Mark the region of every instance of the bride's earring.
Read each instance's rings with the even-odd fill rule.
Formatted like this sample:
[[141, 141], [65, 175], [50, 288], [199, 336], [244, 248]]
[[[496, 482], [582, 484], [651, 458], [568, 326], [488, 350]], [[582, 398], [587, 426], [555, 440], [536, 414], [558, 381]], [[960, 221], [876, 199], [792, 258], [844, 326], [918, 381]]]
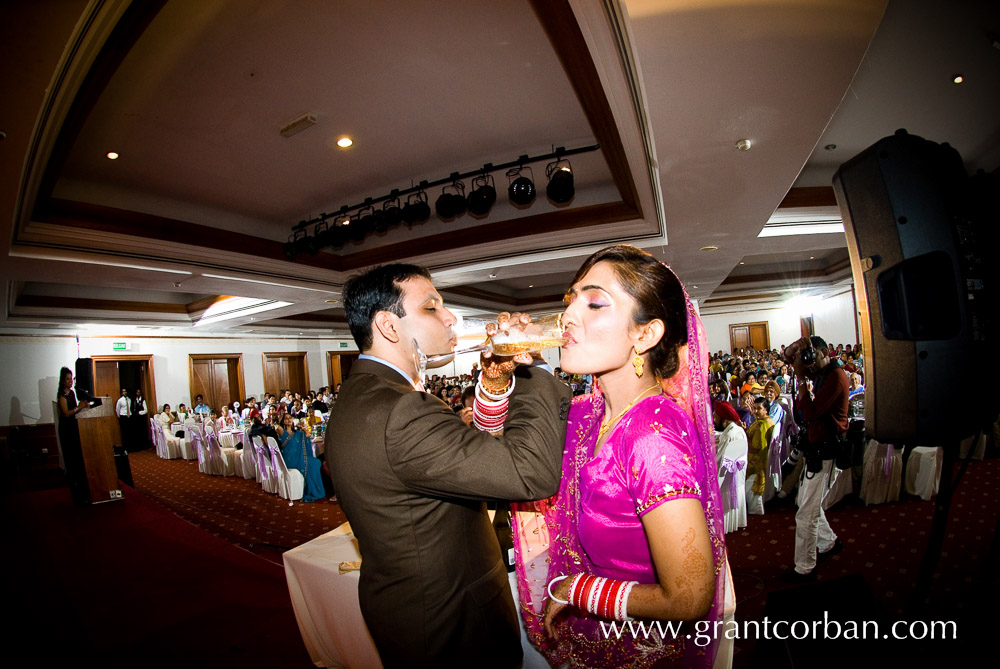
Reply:
[[634, 351], [636, 353], [632, 360], [632, 363], [636, 376], [640, 378], [643, 376], [644, 370], [644, 362], [638, 350]]

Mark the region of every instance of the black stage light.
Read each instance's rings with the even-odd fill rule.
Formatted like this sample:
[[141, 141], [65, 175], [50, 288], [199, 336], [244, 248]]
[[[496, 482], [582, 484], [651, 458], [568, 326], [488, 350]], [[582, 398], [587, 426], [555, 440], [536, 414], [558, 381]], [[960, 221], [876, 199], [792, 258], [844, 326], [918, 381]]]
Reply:
[[[533, 181], [533, 173], [530, 167], [520, 167], [511, 169], [506, 173], [509, 180], [509, 184], [508, 193], [510, 201], [517, 206], [523, 207], [531, 204], [535, 198], [536, 193]], [[521, 173], [526, 170], [531, 176], [530, 178]]]
[[468, 211], [474, 216], [481, 217], [486, 215], [490, 210], [496, 201], [497, 195], [492, 175], [484, 174], [475, 178], [472, 183], [473, 189], [468, 198]]
[[384, 220], [387, 228], [391, 228], [399, 224], [402, 220], [402, 212], [398, 197], [393, 197], [385, 202], [383, 205]]
[[571, 166], [568, 160], [558, 160], [546, 165], [546, 175], [549, 180], [546, 189], [547, 196], [553, 203], [562, 204], [569, 202], [574, 196], [575, 192], [573, 175]]
[[351, 218], [348, 229], [347, 238], [352, 241], [357, 242], [363, 241], [368, 232], [369, 228], [367, 224], [370, 220], [370, 214], [363, 215], [364, 208]]
[[450, 220], [466, 212], [467, 204], [464, 194], [465, 187], [463, 182], [456, 179], [453, 183], [442, 188], [442, 193], [436, 201], [435, 210], [438, 216], [444, 220]]
[[411, 226], [417, 223], [425, 221], [430, 217], [430, 208], [427, 202], [427, 196], [425, 191], [421, 190], [419, 192], [410, 194], [407, 199], [407, 202], [402, 211], [402, 216], [407, 226]]

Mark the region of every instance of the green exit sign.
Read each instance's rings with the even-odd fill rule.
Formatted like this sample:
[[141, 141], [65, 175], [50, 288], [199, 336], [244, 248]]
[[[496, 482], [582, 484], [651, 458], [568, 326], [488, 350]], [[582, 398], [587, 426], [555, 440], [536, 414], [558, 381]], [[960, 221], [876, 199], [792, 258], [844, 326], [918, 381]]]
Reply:
[[346, 348], [348, 347], [348, 343], [346, 342], [339, 342], [340, 349], [341, 348]]
[[123, 351], [128, 350], [127, 342], [113, 342], [113, 351]]

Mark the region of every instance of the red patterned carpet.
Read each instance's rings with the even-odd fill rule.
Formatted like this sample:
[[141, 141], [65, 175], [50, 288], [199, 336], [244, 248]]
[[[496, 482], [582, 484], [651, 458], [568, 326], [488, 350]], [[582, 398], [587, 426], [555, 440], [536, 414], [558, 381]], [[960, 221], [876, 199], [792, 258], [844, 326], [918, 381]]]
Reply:
[[292, 548], [335, 528], [347, 520], [338, 504], [327, 500], [309, 503], [297, 502], [293, 505], [273, 494], [265, 493], [257, 482], [251, 479], [211, 476], [199, 472], [197, 461], [162, 460], [150, 449], [129, 454], [135, 488], [151, 496], [190, 523], [247, 550], [255, 543], [254, 552], [280, 563], [280, 550], [258, 545], [263, 543]]
[[[781, 584], [779, 576], [793, 567], [794, 508], [770, 509], [765, 516], [750, 516], [748, 528], [726, 536], [738, 602], [737, 621], [760, 621], [780, 604], [793, 611], [814, 604], [822, 592], [822, 608], [846, 610], [848, 619], [893, 621], [904, 618], [928, 539], [935, 504], [904, 494], [901, 502], [867, 507], [849, 496], [827, 513], [832, 526], [847, 547], [841, 554], [820, 565], [817, 584], [792, 587]], [[160, 460], [151, 450], [130, 455], [136, 488], [150, 495], [183, 518], [221, 538], [247, 549], [255, 542], [254, 553], [280, 563], [281, 549], [260, 546], [261, 542], [292, 548], [338, 526], [346, 520], [337, 502], [327, 501], [289, 506], [287, 502], [264, 492], [255, 481], [199, 474], [196, 462]], [[997, 579], [987, 558], [1000, 512], [1000, 459], [972, 462], [955, 493], [948, 523], [946, 538], [930, 595], [931, 608], [917, 619], [957, 620], [960, 640], [980, 632], [976, 617], [991, 593], [996, 593]], [[788, 649], [764, 645], [752, 639], [736, 641], [735, 668], [755, 666], [774, 667], [788, 666]], [[902, 642], [891, 641], [883, 647], [894, 653], [951, 652], [948, 644], [902, 646]], [[857, 643], [842, 650], [849, 654], [861, 650]], [[815, 667], [824, 664], [811, 655]]]

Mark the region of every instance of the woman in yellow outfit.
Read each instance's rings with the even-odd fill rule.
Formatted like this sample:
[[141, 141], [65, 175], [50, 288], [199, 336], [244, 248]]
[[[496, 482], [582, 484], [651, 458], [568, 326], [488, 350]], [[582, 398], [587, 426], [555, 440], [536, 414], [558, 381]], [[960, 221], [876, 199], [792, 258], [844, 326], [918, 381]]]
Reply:
[[755, 419], [747, 429], [748, 447], [748, 464], [746, 484], [747, 513], [752, 514], [764, 514], [763, 499], [766, 489], [766, 482], [768, 467], [769, 446], [773, 436], [775, 423], [769, 415], [770, 401], [764, 397], [757, 397], [754, 402], [752, 413]]

